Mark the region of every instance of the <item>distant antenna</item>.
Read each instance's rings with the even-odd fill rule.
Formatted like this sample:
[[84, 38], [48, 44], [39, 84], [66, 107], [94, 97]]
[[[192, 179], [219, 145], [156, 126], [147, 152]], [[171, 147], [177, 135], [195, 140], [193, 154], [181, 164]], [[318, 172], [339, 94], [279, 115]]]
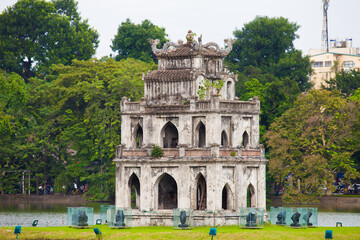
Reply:
[[329, 4], [330, 0], [323, 0], [323, 22], [322, 39], [322, 49], [325, 50], [326, 48], [326, 52], [329, 52], [328, 32], [328, 18], [327, 14], [329, 6]]

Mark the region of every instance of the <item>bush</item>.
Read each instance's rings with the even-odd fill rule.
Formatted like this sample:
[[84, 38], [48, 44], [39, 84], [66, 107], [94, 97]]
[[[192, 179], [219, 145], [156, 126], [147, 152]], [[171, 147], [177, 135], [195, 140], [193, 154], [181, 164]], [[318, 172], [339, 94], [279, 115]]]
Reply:
[[163, 156], [163, 152], [162, 150], [159, 146], [155, 145], [154, 144], [151, 152], [151, 156], [154, 157], [161, 157]]

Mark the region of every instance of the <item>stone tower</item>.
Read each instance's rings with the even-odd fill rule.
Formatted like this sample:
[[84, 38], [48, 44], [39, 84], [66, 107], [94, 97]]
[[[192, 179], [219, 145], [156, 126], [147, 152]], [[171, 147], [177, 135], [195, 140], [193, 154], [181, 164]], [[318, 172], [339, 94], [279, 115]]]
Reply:
[[[236, 77], [224, 68], [223, 61], [232, 49], [232, 40], [224, 40], [228, 48], [222, 49], [215, 43], [202, 44], [201, 36], [196, 42], [190, 29], [185, 42], [179, 41], [178, 43], [168, 42], [160, 50], [156, 46], [160, 40], [150, 40], [153, 52], [158, 59], [158, 69], [143, 76], [144, 84], [144, 96], [140, 102], [130, 102], [125, 96], [121, 102], [122, 123], [121, 128], [121, 143], [118, 147], [116, 157], [116, 207], [131, 207], [131, 192], [136, 193], [135, 209], [133, 209], [133, 225], [172, 225], [172, 208], [194, 208], [195, 225], [238, 224], [239, 207], [246, 207], [249, 197], [251, 207], [266, 208], [265, 191], [265, 160], [263, 147], [259, 143], [259, 126], [260, 104], [258, 97], [254, 97], [248, 101], [239, 101], [235, 94]], [[154, 145], [161, 146], [163, 153], [163, 157], [153, 157], [151, 153]], [[222, 81], [223, 85], [221, 89], [213, 87], [213, 82]], [[202, 88], [201, 100], [198, 93]]]

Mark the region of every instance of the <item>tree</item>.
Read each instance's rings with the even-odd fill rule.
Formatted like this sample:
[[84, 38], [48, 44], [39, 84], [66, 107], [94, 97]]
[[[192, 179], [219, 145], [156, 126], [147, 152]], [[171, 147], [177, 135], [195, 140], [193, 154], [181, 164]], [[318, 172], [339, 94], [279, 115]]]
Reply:
[[336, 89], [340, 91], [344, 96], [348, 97], [355, 93], [356, 90], [360, 88], [360, 72], [357, 70], [348, 71], [340, 70], [342, 71], [336, 73], [335, 77], [330, 79], [326, 81], [327, 87], [323, 86], [324, 89], [332, 90]]
[[74, 60], [71, 66], [53, 65], [49, 78], [53, 79], [47, 91], [49, 104], [54, 111], [52, 115], [54, 133], [54, 143], [63, 149], [62, 158], [66, 163], [63, 170], [69, 182], [85, 182], [89, 183], [88, 193], [92, 198], [100, 200], [107, 200], [114, 196], [114, 176], [115, 170], [111, 160], [115, 157], [116, 146], [120, 143], [121, 128], [120, 105], [121, 98], [125, 96], [134, 100], [139, 100], [143, 95], [143, 88], [142, 73], [155, 69], [156, 65], [152, 63], [146, 63], [129, 58], [118, 62], [111, 58], [104, 58], [100, 60], [94, 59], [83, 61]]
[[86, 60], [90, 58], [95, 52], [98, 45], [98, 33], [88, 25], [87, 20], [83, 21], [77, 11], [77, 3], [73, 0], [54, 0], [50, 3], [43, 0], [20, 0], [12, 6], [7, 8], [0, 16], [0, 67], [9, 72], [16, 72], [26, 80], [38, 74], [45, 73], [51, 64], [71, 64], [72, 59]]
[[252, 22], [245, 24], [241, 30], [235, 30], [234, 33], [236, 40], [233, 46], [233, 50], [226, 59], [226, 64], [230, 70], [238, 73], [238, 81], [236, 84], [236, 94], [242, 100], [247, 100], [255, 94], [260, 94], [261, 106], [262, 114], [260, 124], [262, 126], [261, 137], [273, 121], [291, 107], [297, 96], [302, 92], [310, 89], [311, 85], [308, 79], [308, 73], [312, 72], [308, 57], [303, 57], [301, 51], [294, 49], [293, 42], [298, 36], [295, 34], [299, 27], [297, 24], [289, 22], [286, 18], [281, 18], [256, 17]]
[[148, 39], [159, 39], [160, 41], [159, 45], [162, 45], [167, 42], [167, 35], [164, 28], [159, 27], [153, 24], [149, 20], [145, 20], [140, 24], [135, 24], [130, 21], [130, 19], [127, 19], [126, 22], [122, 22], [118, 29], [117, 33], [113, 39], [111, 49], [117, 54], [114, 58], [118, 61], [121, 59], [131, 58], [138, 59], [145, 62], [150, 62], [154, 61], [157, 62], [156, 58], [152, 51], [151, 46], [148, 41]]
[[359, 177], [359, 173], [354, 166], [352, 155], [359, 150], [360, 142], [358, 136], [359, 111], [360, 107], [359, 102], [354, 101], [342, 98], [337, 91], [330, 92], [323, 90], [311, 90], [310, 92], [299, 96], [293, 107], [272, 123], [270, 128], [266, 135], [270, 158], [269, 165], [270, 174], [282, 182], [287, 175], [287, 184], [283, 198], [286, 201], [310, 202], [323, 194], [322, 190], [319, 186], [324, 185], [329, 189], [333, 189], [334, 174], [338, 172], [344, 172], [347, 181]]
[[15, 193], [13, 190], [14, 186], [18, 185], [19, 179], [16, 172], [8, 172], [13, 171], [21, 170], [23, 165], [21, 160], [18, 156], [18, 135], [21, 135], [21, 130], [24, 118], [25, 118], [24, 109], [29, 98], [27, 87], [23, 79], [19, 75], [14, 73], [10, 74], [0, 70], [0, 190], [3, 194], [5, 191]]
[[250, 66], [259, 67], [263, 69], [270, 66], [271, 63], [277, 63], [283, 56], [286, 52], [290, 52], [294, 50], [293, 41], [299, 36], [295, 34], [299, 27], [296, 23], [290, 23], [287, 19], [282, 17], [277, 18], [259, 17], [259, 16], [249, 23], [245, 24], [241, 30], [236, 29], [233, 33], [237, 41], [233, 45], [233, 49], [227, 58], [231, 70], [243, 71], [245, 66]]

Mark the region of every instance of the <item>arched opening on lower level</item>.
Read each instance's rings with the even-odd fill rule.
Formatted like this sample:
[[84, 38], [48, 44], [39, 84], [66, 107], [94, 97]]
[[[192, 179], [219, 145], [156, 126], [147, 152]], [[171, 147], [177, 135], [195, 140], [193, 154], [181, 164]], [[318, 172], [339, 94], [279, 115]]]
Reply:
[[230, 210], [233, 209], [233, 196], [230, 188], [228, 184], [226, 184], [223, 189], [222, 192], [222, 209], [226, 210]]
[[133, 173], [130, 178], [129, 181], [129, 186], [131, 195], [131, 207], [134, 208], [139, 209], [140, 207], [140, 183], [139, 179], [135, 173]]
[[164, 173], [166, 174], [162, 175], [158, 185], [158, 209], [170, 209], [177, 208], [178, 203], [177, 198], [178, 200], [177, 191], [177, 184], [173, 177], [172, 177], [168, 174]]
[[202, 174], [200, 173], [198, 177], [197, 183], [196, 194], [196, 210], [205, 210], [207, 205], [207, 196], [206, 181]]

